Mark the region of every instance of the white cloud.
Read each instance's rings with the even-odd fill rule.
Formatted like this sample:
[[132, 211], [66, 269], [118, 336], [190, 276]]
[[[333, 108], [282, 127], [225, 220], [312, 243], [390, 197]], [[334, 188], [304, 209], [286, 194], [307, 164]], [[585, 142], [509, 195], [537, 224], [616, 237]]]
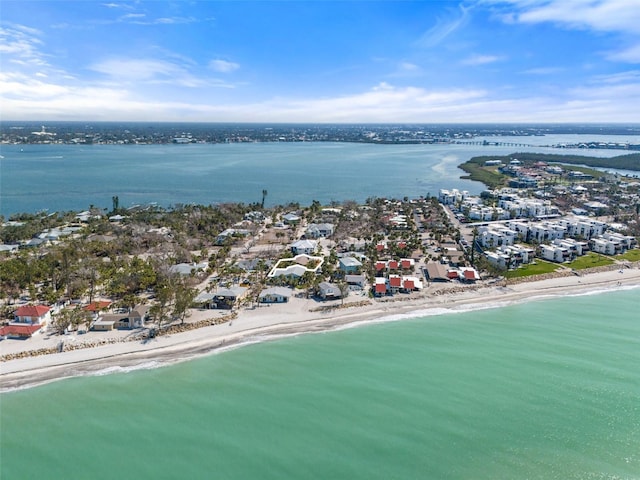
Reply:
[[471, 88], [448, 88], [436, 90], [415, 86], [397, 86], [383, 81], [365, 91], [339, 96], [295, 98], [277, 97], [251, 103], [233, 102], [224, 103], [211, 89], [196, 90], [203, 93], [197, 100], [174, 88], [161, 100], [145, 96], [144, 83], [184, 74], [180, 67], [168, 62], [153, 60], [112, 59], [93, 66], [116, 81], [111, 84], [83, 80], [42, 77], [3, 71], [0, 75], [0, 102], [3, 106], [3, 117], [12, 120], [73, 119], [150, 121], [155, 120], [174, 121], [178, 118], [185, 121], [274, 122], [551, 122], [637, 122], [637, 106], [640, 102], [640, 72], [636, 70], [606, 76], [594, 77], [591, 82], [582, 87], [531, 97], [512, 89], [508, 95], [499, 89], [489, 91]]
[[497, 62], [504, 60], [504, 58], [500, 56], [490, 55], [474, 55], [463, 60], [462, 60], [461, 64], [471, 66], [477, 66], [489, 64]]
[[468, 22], [469, 16], [469, 9], [464, 7], [463, 5], [459, 5], [458, 11], [451, 12], [448, 18], [444, 18], [440, 17], [436, 19], [436, 24], [423, 34], [416, 44], [419, 46], [425, 48], [433, 47], [439, 44], [456, 31], [464, 26]]
[[183, 66], [169, 61], [156, 59], [134, 58], [110, 58], [90, 65], [89, 69], [107, 76], [111, 80], [121, 83], [150, 83], [154, 84], [161, 83], [166, 83], [186, 87], [195, 87], [204, 86], [207, 82], [193, 75]]
[[402, 62], [399, 66], [401, 70], [412, 72], [416, 71], [420, 69], [418, 65], [408, 62]]
[[215, 59], [209, 62], [209, 67], [213, 70], [222, 73], [230, 73], [240, 68], [240, 64], [220, 59]]
[[14, 25], [6, 28], [0, 27], [0, 59], [4, 62], [20, 61], [24, 65], [29, 65], [40, 66], [47, 65], [44, 54], [40, 50], [43, 45], [40, 32], [34, 29], [20, 25]]
[[115, 3], [111, 2], [113, 3], [106, 3], [101, 5], [108, 8], [120, 8], [124, 9], [129, 10], [133, 8], [131, 5], [120, 3]]
[[[635, 45], [616, 52], [611, 52], [606, 56], [610, 60], [619, 61], [629, 63], [640, 63], [640, 43]], [[638, 7], [640, 10], [640, 3]]]
[[635, 82], [640, 83], [640, 70], [630, 70], [632, 71], [620, 72], [615, 74], [605, 75], [598, 75], [593, 79], [595, 83], [616, 83]]
[[516, 8], [516, 11], [501, 12], [503, 20], [510, 22], [535, 23], [551, 22], [571, 28], [586, 29], [607, 32], [621, 32], [635, 34], [640, 34], [640, 6], [637, 0], [483, 0], [483, 3], [499, 6], [508, 5]]
[[522, 74], [547, 76], [548, 75], [553, 75], [564, 71], [566, 69], [559, 67], [536, 67], [538, 68], [533, 68], [525, 70], [521, 72]]

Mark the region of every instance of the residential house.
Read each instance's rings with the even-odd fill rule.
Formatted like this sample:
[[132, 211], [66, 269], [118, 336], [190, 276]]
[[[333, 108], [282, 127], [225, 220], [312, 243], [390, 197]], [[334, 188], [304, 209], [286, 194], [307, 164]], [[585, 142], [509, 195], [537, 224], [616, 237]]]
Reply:
[[114, 329], [132, 329], [144, 327], [148, 317], [149, 307], [144, 305], [138, 305], [133, 309], [125, 313], [120, 313], [104, 314], [99, 316], [97, 321], [92, 323], [92, 329], [99, 331], [106, 331]]
[[304, 254], [309, 255], [313, 254], [316, 250], [318, 246], [318, 242], [314, 240], [302, 239], [304, 240], [299, 240], [290, 245], [290, 249], [294, 255]]
[[335, 284], [327, 282], [321, 282], [318, 286], [318, 296], [324, 300], [333, 299], [337, 299], [342, 298], [342, 293], [339, 286]]
[[19, 244], [0, 244], [0, 252], [8, 252], [13, 253], [17, 252], [19, 248]]
[[377, 296], [386, 295], [388, 290], [387, 279], [386, 279], [382, 277], [376, 277], [375, 279], [374, 290], [374, 294]]
[[284, 303], [288, 302], [292, 294], [292, 289], [284, 287], [279, 287], [277, 286], [264, 289], [259, 295], [259, 303]]
[[412, 270], [415, 266], [415, 260], [411, 258], [404, 258], [400, 260], [400, 265], [403, 271], [404, 270]]
[[93, 322], [91, 326], [91, 330], [96, 331], [110, 331], [114, 330], [115, 320], [99, 320], [94, 322]]
[[447, 274], [447, 269], [443, 264], [435, 262], [428, 262], [426, 265], [426, 269], [425, 274], [428, 280], [435, 282], [448, 282], [450, 279]]
[[295, 213], [291, 212], [291, 213], [284, 214], [282, 217], [283, 221], [286, 225], [296, 225], [300, 223], [301, 217]]
[[469, 267], [461, 267], [460, 270], [461, 274], [459, 278], [462, 281], [466, 283], [474, 283], [480, 280], [480, 276], [478, 272], [475, 268]]
[[219, 288], [212, 292], [212, 297], [210, 305], [210, 308], [219, 309], [232, 309], [240, 300], [246, 296], [248, 289], [244, 287], [233, 287], [229, 288]]
[[15, 319], [13, 323], [45, 326], [51, 319], [51, 311], [50, 307], [42, 305], [26, 305], [18, 308], [15, 312]]
[[306, 232], [306, 236], [313, 238], [325, 238], [333, 235], [335, 227], [334, 224], [328, 223], [323, 223], [317, 224], [312, 222], [307, 228]]
[[216, 238], [215, 243], [217, 245], [225, 245], [233, 241], [233, 239], [242, 237], [246, 237], [250, 234], [249, 230], [243, 229], [239, 229], [229, 228], [220, 233]]
[[360, 275], [346, 274], [345, 277], [345, 282], [349, 285], [356, 286], [362, 288], [365, 286], [366, 282], [366, 276], [364, 275]]
[[353, 257], [343, 257], [339, 259], [339, 266], [340, 270], [346, 273], [356, 273], [360, 271], [362, 264], [360, 261]]
[[398, 292], [402, 287], [402, 277], [399, 275], [389, 275], [389, 288], [392, 294], [394, 294]]
[[20, 306], [16, 311], [14, 321], [0, 329], [0, 338], [7, 338], [26, 339], [37, 333], [41, 332], [41, 328], [51, 320], [51, 313], [49, 307], [41, 305]]

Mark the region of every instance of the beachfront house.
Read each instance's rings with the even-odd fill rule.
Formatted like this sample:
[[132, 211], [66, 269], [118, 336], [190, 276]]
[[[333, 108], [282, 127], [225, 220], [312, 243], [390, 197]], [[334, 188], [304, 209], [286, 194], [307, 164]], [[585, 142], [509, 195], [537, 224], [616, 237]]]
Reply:
[[220, 288], [213, 292], [210, 308], [223, 309], [231, 309], [241, 300], [246, 296], [248, 289], [244, 287], [233, 287], [229, 288]]
[[33, 334], [41, 332], [41, 328], [51, 320], [51, 313], [49, 307], [42, 305], [30, 305], [28, 306], [22, 306], [17, 309], [15, 313], [15, 317], [14, 321], [5, 326], [0, 329], [0, 338], [8, 338], [23, 339], [30, 338]]
[[461, 274], [459, 277], [459, 280], [465, 283], [474, 283], [480, 280], [480, 276], [478, 272], [475, 268], [469, 267], [463, 267], [459, 269]]
[[339, 286], [335, 284], [327, 282], [321, 282], [318, 286], [318, 296], [324, 300], [337, 299], [342, 298], [342, 293]]
[[447, 268], [443, 264], [435, 262], [428, 262], [425, 267], [425, 275], [428, 281], [433, 282], [449, 282], [450, 278], [447, 273]]
[[373, 289], [375, 296], [382, 296], [387, 294], [388, 288], [387, 279], [383, 277], [375, 277], [375, 282], [373, 288]]
[[348, 285], [357, 287], [364, 288], [364, 287], [366, 283], [366, 276], [364, 275], [358, 274], [360, 275], [352, 274], [346, 274], [345, 277], [345, 281]]
[[276, 303], [287, 303], [292, 295], [293, 291], [291, 288], [281, 287], [277, 286], [275, 287], [267, 288], [261, 291], [259, 295], [259, 303], [269, 304]]
[[18, 308], [15, 312], [15, 319], [13, 323], [45, 326], [51, 319], [51, 311], [50, 307], [42, 305], [26, 305]]
[[114, 330], [115, 320], [100, 320], [93, 322], [91, 326], [91, 330], [96, 331], [110, 331]]
[[124, 313], [117, 313], [103, 314], [98, 317], [98, 320], [92, 323], [92, 330], [97, 331], [109, 331], [115, 329], [122, 329], [127, 330], [144, 327], [149, 317], [149, 307], [144, 305], [138, 305], [133, 309]]

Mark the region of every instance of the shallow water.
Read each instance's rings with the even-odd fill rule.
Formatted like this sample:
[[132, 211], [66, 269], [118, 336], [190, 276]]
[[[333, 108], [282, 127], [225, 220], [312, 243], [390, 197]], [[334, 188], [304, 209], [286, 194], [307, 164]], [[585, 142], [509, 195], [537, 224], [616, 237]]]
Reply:
[[407, 319], [318, 334], [301, 335], [258, 344], [163, 368], [65, 380], [35, 388], [2, 394], [0, 478], [320, 478], [370, 479], [407, 478], [554, 478], [563, 479], [638, 478], [640, 470], [640, 321], [637, 315], [638, 289], [584, 296], [542, 300], [504, 307]]

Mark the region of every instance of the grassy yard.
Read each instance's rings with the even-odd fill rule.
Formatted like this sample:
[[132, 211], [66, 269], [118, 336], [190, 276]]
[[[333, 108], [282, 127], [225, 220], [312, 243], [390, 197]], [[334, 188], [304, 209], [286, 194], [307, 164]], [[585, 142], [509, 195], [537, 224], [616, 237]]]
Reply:
[[570, 268], [577, 270], [602, 266], [606, 266], [615, 263], [613, 258], [598, 254], [593, 252], [589, 252], [589, 253], [583, 256], [578, 258], [566, 266]]
[[632, 249], [634, 250], [629, 250], [623, 254], [615, 257], [616, 260], [626, 260], [632, 262], [640, 261], [640, 249]]
[[557, 264], [538, 259], [535, 262], [507, 272], [505, 274], [505, 278], [515, 278], [549, 273], [553, 272], [559, 269], [561, 266]]

